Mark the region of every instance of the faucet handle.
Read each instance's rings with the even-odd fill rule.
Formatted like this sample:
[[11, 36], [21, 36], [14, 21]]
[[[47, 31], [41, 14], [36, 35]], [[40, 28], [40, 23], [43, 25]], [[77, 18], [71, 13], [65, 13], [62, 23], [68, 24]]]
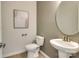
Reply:
[[71, 40], [68, 36], [68, 42], [72, 41]]
[[66, 38], [65, 35], [63, 40], [66, 41]]

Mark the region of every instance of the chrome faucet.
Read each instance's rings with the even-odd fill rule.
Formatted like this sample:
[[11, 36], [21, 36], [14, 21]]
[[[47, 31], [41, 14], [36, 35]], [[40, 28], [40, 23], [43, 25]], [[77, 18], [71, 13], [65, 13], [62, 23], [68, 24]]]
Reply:
[[70, 40], [67, 34], [65, 37], [64, 35], [64, 41], [70, 42]]

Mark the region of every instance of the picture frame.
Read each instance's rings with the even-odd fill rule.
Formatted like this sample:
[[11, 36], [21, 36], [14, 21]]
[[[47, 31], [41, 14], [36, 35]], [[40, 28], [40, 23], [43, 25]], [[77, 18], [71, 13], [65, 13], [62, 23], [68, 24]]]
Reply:
[[14, 24], [13, 22], [14, 26], [13, 24], [14, 28], [15, 29], [25, 29], [29, 27], [29, 15], [28, 11], [20, 10], [14, 9], [13, 12], [13, 20]]

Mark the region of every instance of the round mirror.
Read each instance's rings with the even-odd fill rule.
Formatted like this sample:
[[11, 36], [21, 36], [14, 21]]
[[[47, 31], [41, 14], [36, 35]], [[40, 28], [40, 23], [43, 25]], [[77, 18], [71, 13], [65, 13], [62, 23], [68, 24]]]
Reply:
[[79, 29], [78, 26], [79, 28], [78, 24], [79, 26], [78, 21], [79, 23], [78, 16], [78, 11], [79, 5], [78, 7], [79, 2], [77, 0], [76, 2], [72, 1], [65, 1], [61, 2], [61, 3], [58, 8], [56, 14], [56, 22], [58, 27], [61, 31], [62, 32], [67, 35], [73, 35], [79, 32]]

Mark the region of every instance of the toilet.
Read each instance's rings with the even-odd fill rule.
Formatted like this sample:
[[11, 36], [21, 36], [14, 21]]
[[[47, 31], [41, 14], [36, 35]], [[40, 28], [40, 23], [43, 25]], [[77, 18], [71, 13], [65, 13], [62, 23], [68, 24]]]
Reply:
[[25, 46], [27, 53], [27, 58], [37, 58], [39, 56], [40, 46], [43, 46], [44, 41], [44, 37], [40, 36], [36, 36], [35, 41], [35, 43], [32, 43]]

